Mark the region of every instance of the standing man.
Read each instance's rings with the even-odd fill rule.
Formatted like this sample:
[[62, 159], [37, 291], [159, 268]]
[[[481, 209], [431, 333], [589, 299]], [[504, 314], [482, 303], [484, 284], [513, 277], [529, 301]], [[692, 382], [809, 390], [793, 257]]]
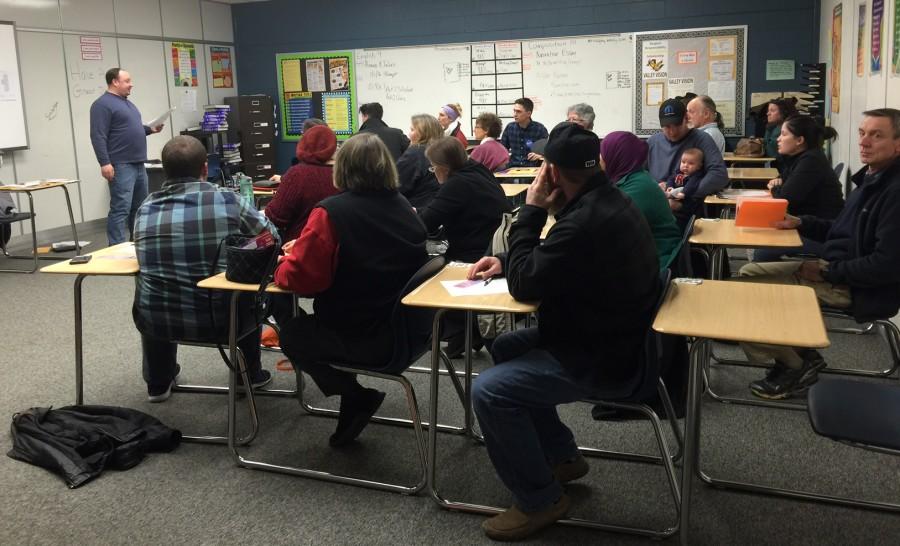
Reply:
[[363, 104], [359, 108], [359, 112], [362, 123], [358, 133], [370, 132], [378, 136], [387, 147], [395, 162], [396, 162], [410, 144], [409, 138], [400, 129], [392, 128], [382, 121], [383, 113], [383, 108], [380, 103], [375, 102]]
[[[486, 535], [495, 540], [522, 540], [564, 516], [571, 503], [562, 485], [585, 476], [589, 469], [569, 429], [559, 419], [556, 406], [603, 393], [611, 394], [632, 388], [639, 354], [650, 323], [659, 288], [659, 268], [654, 241], [646, 220], [632, 201], [606, 178], [598, 162], [599, 137], [574, 123], [561, 123], [553, 130], [545, 150], [546, 162], [527, 191], [526, 203], [509, 232], [509, 253], [483, 258], [468, 269], [469, 279], [505, 275], [511, 296], [521, 301], [540, 301], [538, 326], [505, 333], [494, 341], [491, 351], [495, 365], [480, 374], [472, 388], [474, 409], [482, 429], [488, 454], [500, 478], [513, 495], [515, 506], [483, 522]], [[550, 208], [559, 209], [556, 223], [541, 243], [541, 233]]]
[[161, 131], [163, 123], [152, 127], [143, 124], [139, 110], [128, 99], [133, 86], [130, 73], [115, 66], [106, 72], [107, 91], [92, 104], [90, 111], [90, 136], [94, 151], [101, 168], [101, 175], [109, 182], [110, 196], [110, 208], [107, 221], [107, 233], [109, 244], [114, 245], [128, 240], [132, 232], [135, 212], [149, 192], [144, 163], [147, 159], [146, 135]]
[[532, 120], [532, 113], [535, 105], [529, 98], [521, 98], [516, 100], [513, 109], [513, 115], [515, 123], [508, 124], [504, 130], [500, 142], [511, 152], [508, 167], [533, 167], [538, 165], [540, 156], [531, 151], [533, 145], [536, 141], [548, 138], [548, 130], [540, 123]]
[[689, 148], [699, 148], [703, 153], [704, 163], [698, 187], [690, 199], [669, 201], [681, 229], [690, 216], [702, 208], [702, 204], [706, 196], [726, 188], [729, 183], [728, 175], [721, 152], [711, 137], [702, 131], [688, 127], [686, 105], [678, 99], [668, 99], [662, 103], [659, 112], [659, 118], [662, 131], [648, 138], [648, 170], [653, 178], [658, 181], [664, 181], [679, 170], [682, 153]]
[[715, 103], [709, 96], [701, 95], [692, 99], [687, 105], [687, 113], [688, 123], [691, 128], [698, 129], [706, 133], [712, 138], [722, 154], [724, 155], [726, 142], [723, 134], [721, 130], [724, 125], [720, 126], [722, 122], [721, 114], [717, 112]]

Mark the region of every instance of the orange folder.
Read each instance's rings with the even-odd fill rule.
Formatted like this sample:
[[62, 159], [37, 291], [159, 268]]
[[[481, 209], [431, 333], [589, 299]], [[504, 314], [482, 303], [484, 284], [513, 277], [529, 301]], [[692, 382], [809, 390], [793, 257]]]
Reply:
[[785, 218], [787, 210], [788, 201], [784, 199], [762, 198], [738, 198], [736, 206], [735, 226], [740, 227], [771, 228], [775, 228], [775, 223]]

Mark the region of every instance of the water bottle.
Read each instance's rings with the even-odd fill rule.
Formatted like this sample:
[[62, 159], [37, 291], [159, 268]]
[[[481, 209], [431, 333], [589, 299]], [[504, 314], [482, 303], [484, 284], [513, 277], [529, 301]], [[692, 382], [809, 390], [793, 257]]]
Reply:
[[243, 174], [239, 174], [239, 188], [241, 196], [246, 199], [249, 204], [253, 205], [254, 203], [253, 187], [252, 180], [250, 177]]

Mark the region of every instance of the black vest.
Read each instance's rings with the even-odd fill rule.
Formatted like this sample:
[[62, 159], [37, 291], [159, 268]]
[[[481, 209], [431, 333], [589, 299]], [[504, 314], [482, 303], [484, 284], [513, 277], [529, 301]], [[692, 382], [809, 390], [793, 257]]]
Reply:
[[329, 219], [336, 232], [339, 244], [336, 270], [331, 288], [316, 296], [313, 309], [319, 321], [331, 328], [352, 335], [363, 335], [390, 320], [392, 309], [401, 291], [413, 274], [426, 262], [428, 257], [425, 248], [426, 230], [407, 200], [395, 191], [368, 191], [364, 192], [346, 192], [323, 200], [319, 205], [327, 211]]

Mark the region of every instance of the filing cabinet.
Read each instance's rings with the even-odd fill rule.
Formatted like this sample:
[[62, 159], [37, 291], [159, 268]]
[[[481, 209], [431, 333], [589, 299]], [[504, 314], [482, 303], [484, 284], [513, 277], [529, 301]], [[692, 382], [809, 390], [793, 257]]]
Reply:
[[226, 97], [225, 102], [230, 108], [228, 116], [228, 141], [241, 143], [242, 171], [255, 181], [269, 179], [275, 172], [276, 157], [274, 104], [271, 97], [263, 95], [250, 95], [246, 96]]

